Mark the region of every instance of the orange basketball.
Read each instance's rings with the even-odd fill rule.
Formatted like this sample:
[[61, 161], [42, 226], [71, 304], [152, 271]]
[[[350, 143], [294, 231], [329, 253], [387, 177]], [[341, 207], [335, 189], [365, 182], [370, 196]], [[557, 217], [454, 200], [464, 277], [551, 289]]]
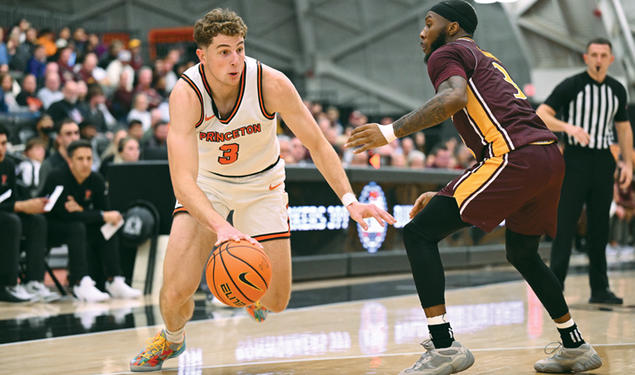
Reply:
[[242, 307], [256, 302], [265, 294], [271, 279], [271, 266], [269, 258], [264, 251], [245, 240], [239, 241], [228, 241], [221, 244], [213, 253], [208, 261], [206, 268], [206, 280], [209, 288], [215, 297], [225, 304], [234, 307]]

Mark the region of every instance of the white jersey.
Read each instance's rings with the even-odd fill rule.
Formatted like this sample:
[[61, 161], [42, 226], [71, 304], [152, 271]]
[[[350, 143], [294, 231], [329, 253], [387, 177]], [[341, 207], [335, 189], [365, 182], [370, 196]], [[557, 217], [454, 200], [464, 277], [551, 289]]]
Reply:
[[228, 177], [239, 177], [255, 174], [273, 167], [279, 160], [279, 145], [276, 135], [277, 122], [275, 113], [269, 113], [265, 108], [262, 93], [262, 67], [259, 61], [245, 56], [245, 66], [240, 80], [238, 96], [233, 108], [225, 119], [221, 119], [212, 97], [212, 88], [206, 79], [203, 67], [200, 63], [188, 69], [181, 76], [195, 92], [201, 103], [201, 117], [195, 125], [197, 129], [199, 160], [199, 175], [206, 176], [218, 175]]

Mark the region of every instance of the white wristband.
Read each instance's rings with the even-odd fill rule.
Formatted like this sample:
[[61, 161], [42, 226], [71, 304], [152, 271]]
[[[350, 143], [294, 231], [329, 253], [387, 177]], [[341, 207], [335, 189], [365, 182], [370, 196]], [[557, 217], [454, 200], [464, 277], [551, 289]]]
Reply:
[[383, 125], [379, 125], [379, 128], [387, 142], [388, 143], [392, 142], [394, 140], [398, 138], [394, 135], [394, 130], [392, 122], [391, 124]]
[[344, 207], [346, 207], [351, 204], [354, 203], [359, 202], [353, 193], [347, 193], [343, 195], [341, 199], [342, 202]]

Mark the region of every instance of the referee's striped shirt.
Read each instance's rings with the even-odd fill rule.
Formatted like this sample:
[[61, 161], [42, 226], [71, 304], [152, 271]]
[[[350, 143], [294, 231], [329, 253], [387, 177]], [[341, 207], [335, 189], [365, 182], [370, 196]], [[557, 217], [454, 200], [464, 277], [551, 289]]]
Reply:
[[607, 149], [614, 142], [613, 131], [614, 122], [628, 121], [627, 106], [627, 95], [624, 86], [613, 78], [607, 75], [603, 83], [598, 83], [589, 76], [588, 72], [584, 71], [565, 80], [558, 85], [544, 103], [555, 109], [560, 119], [573, 125], [583, 127], [590, 136], [589, 144], [584, 146], [571, 136], [565, 136], [566, 144], [594, 149]]

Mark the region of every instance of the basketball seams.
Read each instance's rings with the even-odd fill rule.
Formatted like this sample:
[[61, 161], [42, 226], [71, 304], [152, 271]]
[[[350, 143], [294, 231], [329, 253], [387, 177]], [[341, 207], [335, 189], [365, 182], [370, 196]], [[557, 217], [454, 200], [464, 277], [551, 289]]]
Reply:
[[[208, 285], [213, 293], [219, 300], [225, 304], [233, 307], [241, 307], [252, 304], [260, 298], [268, 288], [268, 283], [264, 276], [271, 277], [271, 264], [268, 255], [261, 249], [245, 242], [245, 240], [239, 241], [226, 241], [216, 248], [208, 259], [205, 272]], [[263, 284], [252, 291], [253, 288], [241, 289], [235, 279], [246, 273], [244, 271], [257, 273]], [[255, 268], [258, 264], [265, 268], [260, 271]], [[251, 253], [246, 250], [257, 250], [259, 253]], [[224, 293], [233, 294], [231, 299]], [[244, 304], [240, 306], [236, 306], [235, 302]], [[244, 258], [241, 258], [241, 253], [245, 253]], [[245, 284], [254, 286], [251, 283], [245, 282]], [[217, 263], [220, 268], [216, 271]], [[261, 293], [255, 293], [257, 289]], [[265, 289], [262, 292], [260, 288]], [[258, 263], [263, 261], [266, 263]], [[254, 265], [250, 264], [251, 261]]]
[[[265, 288], [268, 288], [268, 284], [266, 280], [265, 279], [256, 268], [249, 263], [247, 262], [243, 259], [233, 254], [229, 251], [231, 249], [226, 249], [226, 251], [229, 255], [245, 264], [246, 265], [250, 268], [260, 277], [263, 282], [265, 286]], [[254, 248], [249, 248], [252, 249]]]
[[[222, 302], [229, 305], [229, 304], [225, 297], [222, 293], [219, 293], [217, 288], [217, 284], [215, 281], [215, 272], [216, 264], [218, 264], [214, 261], [212, 269], [212, 282], [214, 289], [215, 293], [214, 293], [217, 298], [222, 299]], [[208, 261], [208, 264], [213, 261], [217, 254], [216, 252], [213, 252], [212, 255]], [[222, 246], [218, 248], [218, 253], [219, 255], [221, 251], [223, 251]], [[221, 297], [218, 296], [223, 296]]]
[[[245, 294], [235, 282], [233, 278], [226, 265], [222, 255], [222, 251], [220, 252], [219, 253], [219, 257], [228, 279], [230, 280], [236, 289], [245, 299], [251, 303], [254, 303], [254, 301], [246, 296]], [[223, 249], [227, 252], [228, 252], [228, 248]]]

